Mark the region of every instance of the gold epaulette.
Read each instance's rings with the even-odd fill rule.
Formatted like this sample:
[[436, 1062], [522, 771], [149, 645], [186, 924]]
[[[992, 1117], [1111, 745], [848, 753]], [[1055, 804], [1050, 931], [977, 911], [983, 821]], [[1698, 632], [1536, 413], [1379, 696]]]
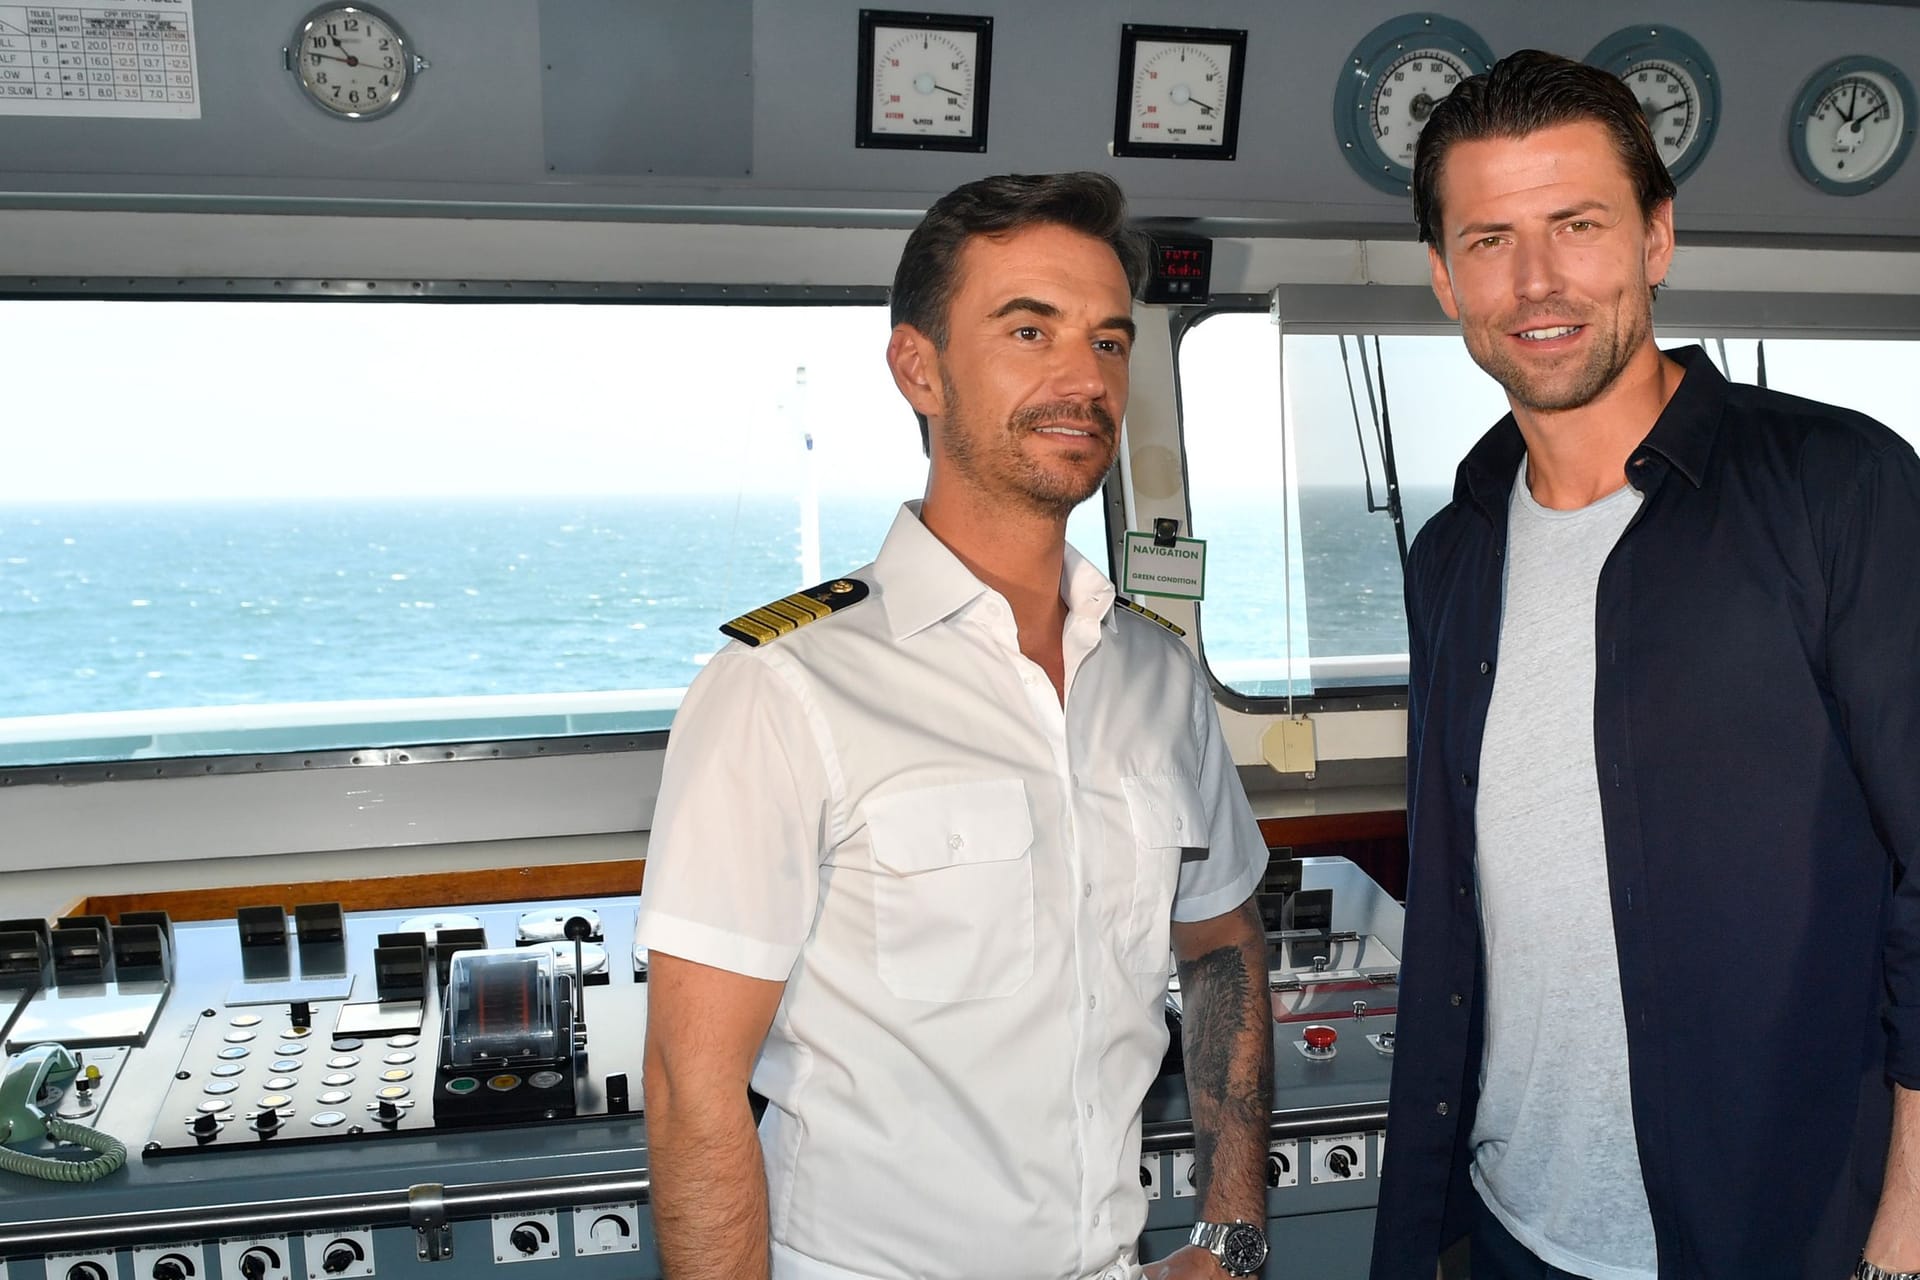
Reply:
[[1115, 601], [1117, 605], [1160, 625], [1179, 637], [1183, 637], [1187, 634], [1184, 629], [1162, 616], [1123, 596], [1116, 595]]
[[795, 593], [757, 608], [720, 626], [722, 633], [752, 647], [765, 644], [866, 598], [869, 592], [868, 584], [853, 578], [839, 578]]

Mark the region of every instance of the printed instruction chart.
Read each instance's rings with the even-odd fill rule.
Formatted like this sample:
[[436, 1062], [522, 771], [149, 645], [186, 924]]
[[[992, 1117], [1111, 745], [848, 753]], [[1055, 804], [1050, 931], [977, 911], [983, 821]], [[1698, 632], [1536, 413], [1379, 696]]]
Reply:
[[22, 4], [0, 2], [0, 115], [178, 118], [199, 118], [201, 114], [197, 59], [193, 40], [191, 0], [123, 0], [107, 5]]

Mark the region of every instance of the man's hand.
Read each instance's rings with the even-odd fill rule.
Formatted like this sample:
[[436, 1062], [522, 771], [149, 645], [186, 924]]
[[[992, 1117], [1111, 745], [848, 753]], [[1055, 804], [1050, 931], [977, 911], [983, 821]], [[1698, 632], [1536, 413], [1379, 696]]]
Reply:
[[1224, 1280], [1228, 1275], [1212, 1253], [1195, 1245], [1187, 1245], [1161, 1261], [1146, 1264], [1141, 1271], [1142, 1280]]

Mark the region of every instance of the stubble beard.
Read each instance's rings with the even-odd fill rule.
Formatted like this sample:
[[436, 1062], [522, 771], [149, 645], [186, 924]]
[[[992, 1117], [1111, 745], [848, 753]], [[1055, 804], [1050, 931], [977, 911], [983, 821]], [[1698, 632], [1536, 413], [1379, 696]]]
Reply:
[[1467, 346], [1476, 363], [1500, 384], [1515, 405], [1535, 412], [1555, 412], [1581, 408], [1597, 399], [1616, 381], [1652, 333], [1650, 294], [1642, 305], [1628, 308], [1619, 325], [1603, 326], [1575, 317], [1543, 317], [1549, 323], [1586, 324], [1592, 337], [1584, 363], [1574, 370], [1543, 373], [1510, 356], [1503, 343], [1509, 329], [1499, 327], [1467, 329]]
[[[1064, 521], [1076, 507], [1100, 490], [1117, 457], [1117, 426], [1103, 405], [1065, 401], [1025, 407], [1012, 414], [997, 437], [983, 442], [963, 424], [964, 410], [956, 387], [949, 379], [943, 396], [944, 450], [957, 472], [982, 492], [1002, 491], [1041, 515]], [[1038, 426], [1067, 423], [1092, 431], [1085, 445], [1090, 450], [1105, 450], [1105, 461], [1095, 472], [1084, 473], [1076, 468], [1048, 468], [1037, 463], [1022, 447], [1022, 443]]]

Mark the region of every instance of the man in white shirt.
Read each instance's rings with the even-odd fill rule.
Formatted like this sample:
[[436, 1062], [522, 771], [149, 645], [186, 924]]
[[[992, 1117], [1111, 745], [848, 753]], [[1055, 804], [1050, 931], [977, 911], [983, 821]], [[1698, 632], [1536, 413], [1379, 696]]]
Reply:
[[[931, 464], [924, 501], [905, 505], [872, 566], [738, 619], [676, 716], [650, 848], [636, 941], [651, 954], [645, 1079], [652, 1204], [662, 1260], [670, 1280], [869, 1280], [876, 1277], [1206, 1277], [1254, 1274], [1264, 1258], [1264, 1162], [1271, 1087], [1271, 1023], [1263, 933], [1251, 898], [1268, 857], [1222, 741], [1206, 680], [1168, 626], [1116, 597], [1112, 583], [1064, 543], [1068, 512], [1098, 490], [1115, 459], [1127, 395], [1132, 293], [1144, 263], [1117, 186], [1098, 174], [987, 178], [944, 196], [909, 239], [895, 282], [888, 366], [920, 421]], [[1147, 1207], [1137, 1176], [1142, 1102], [1164, 1053], [1169, 944], [1183, 978], [1185, 1067], [1197, 1132], [1197, 1242], [1141, 1271], [1133, 1256]], [[768, 1100], [756, 1144], [748, 1085]]]

